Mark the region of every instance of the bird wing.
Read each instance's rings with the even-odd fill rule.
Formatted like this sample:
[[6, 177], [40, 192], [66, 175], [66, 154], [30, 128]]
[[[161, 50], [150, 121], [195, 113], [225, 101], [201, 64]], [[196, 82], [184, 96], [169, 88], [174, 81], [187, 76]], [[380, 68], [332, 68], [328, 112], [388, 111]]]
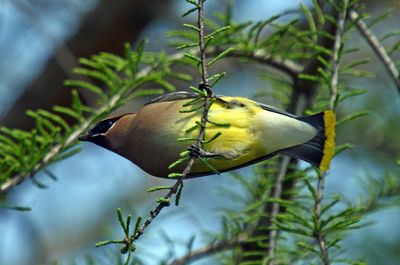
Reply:
[[297, 118], [295, 119], [299, 118], [297, 116], [292, 114], [276, 108], [272, 106], [265, 104], [257, 102], [260, 106], [262, 109], [276, 113], [284, 115], [292, 118]]
[[193, 92], [179, 91], [177, 92], [175, 92], [164, 94], [160, 96], [154, 98], [147, 102], [145, 105], [147, 105], [159, 102], [166, 102], [180, 100], [195, 98], [199, 96], [199, 94]]
[[[146, 105], [159, 102], [165, 102], [178, 100], [182, 100], [195, 98], [199, 96], [197, 93], [184, 91], [177, 91], [179, 92], [174, 92], [161, 95], [152, 99], [145, 104]], [[265, 110], [270, 111], [287, 116], [294, 118], [298, 117], [294, 115], [276, 108], [272, 106], [258, 102], [256, 103], [260, 105], [259, 106]], [[219, 98], [224, 97], [217, 94], [217, 98]]]

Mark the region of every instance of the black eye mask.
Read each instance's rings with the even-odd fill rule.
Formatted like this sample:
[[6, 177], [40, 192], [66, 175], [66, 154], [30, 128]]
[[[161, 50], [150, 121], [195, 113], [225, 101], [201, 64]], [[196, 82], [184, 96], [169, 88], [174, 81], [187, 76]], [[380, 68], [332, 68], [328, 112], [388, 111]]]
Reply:
[[80, 135], [78, 139], [81, 141], [93, 141], [94, 138], [98, 138], [99, 136], [103, 136], [106, 132], [110, 130], [110, 129], [120, 117], [114, 117], [116, 118], [112, 118], [104, 120], [100, 122], [92, 129], [86, 134]]
[[113, 126], [117, 119], [106, 119], [108, 120], [104, 120], [99, 123], [91, 130], [89, 132], [90, 135], [96, 135], [105, 133]]

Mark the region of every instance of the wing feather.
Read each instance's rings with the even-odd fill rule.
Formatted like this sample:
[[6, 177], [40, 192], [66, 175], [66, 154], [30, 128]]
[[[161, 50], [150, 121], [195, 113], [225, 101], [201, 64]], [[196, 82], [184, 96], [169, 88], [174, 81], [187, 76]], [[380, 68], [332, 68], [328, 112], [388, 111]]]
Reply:
[[[178, 92], [167, 93], [154, 98], [149, 101], [144, 105], [146, 105], [159, 102], [166, 102], [170, 101], [181, 100], [190, 99], [198, 97], [198, 94], [193, 92], [182, 91], [178, 91]], [[287, 116], [294, 118], [298, 118], [298, 117], [294, 115], [269, 105], [263, 103], [257, 102], [258, 105], [265, 110], [273, 112]], [[217, 98], [223, 98], [224, 96], [217, 95]]]
[[265, 110], [280, 114], [293, 118], [298, 118], [298, 116], [292, 114], [276, 108], [272, 106], [265, 104], [257, 102], [260, 106], [262, 108]]
[[166, 102], [180, 100], [190, 99], [198, 97], [198, 94], [193, 92], [179, 91], [177, 92], [167, 93], [152, 99], [145, 104], [146, 105], [147, 105], [159, 102]]

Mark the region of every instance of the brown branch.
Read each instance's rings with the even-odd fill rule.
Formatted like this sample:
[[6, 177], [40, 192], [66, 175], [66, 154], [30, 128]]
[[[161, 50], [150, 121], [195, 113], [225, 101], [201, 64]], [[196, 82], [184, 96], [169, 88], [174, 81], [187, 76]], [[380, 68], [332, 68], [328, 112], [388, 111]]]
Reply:
[[208, 80], [207, 65], [205, 47], [205, 36], [204, 17], [203, 0], [198, 0], [198, 18], [199, 38], [199, 48], [201, 63], [201, 68], [202, 82], [204, 86], [208, 86]]
[[[258, 62], [262, 64], [267, 65], [273, 67], [278, 70], [279, 70], [293, 78], [296, 78], [303, 69], [303, 67], [291, 60], [279, 57], [266, 53], [266, 51], [262, 49], [257, 49], [253, 51], [245, 51], [239, 50], [235, 48], [225, 56], [228, 57], [235, 57], [244, 58]], [[222, 49], [210, 49], [209, 53], [213, 54], [217, 54], [223, 51]]]
[[[282, 184], [287, 173], [290, 161], [290, 157], [284, 157], [281, 162], [280, 167], [279, 173], [276, 181], [273, 194], [273, 198], [282, 198]], [[269, 233], [268, 241], [268, 254], [269, 260], [268, 265], [275, 265], [276, 263], [275, 257], [276, 243], [277, 238], [278, 234], [278, 231], [272, 228]], [[272, 224], [275, 222], [280, 211], [280, 207], [279, 203], [275, 202], [271, 205], [270, 222]]]
[[[279, 57], [274, 57], [270, 54], [265, 54], [267, 53], [263, 50], [256, 49], [249, 57], [259, 62], [262, 62], [267, 64], [289, 75], [293, 78], [295, 78], [300, 74], [303, 69], [304, 68], [300, 65], [291, 60]], [[232, 53], [235, 54], [235, 51]]]
[[322, 220], [321, 215], [322, 207], [323, 195], [325, 184], [326, 176], [326, 172], [322, 172], [321, 174], [320, 172], [318, 179], [317, 190], [315, 206], [314, 210], [316, 221], [316, 230], [314, 236], [318, 244], [321, 254], [321, 258], [323, 262], [324, 265], [330, 265], [329, 253], [327, 248], [325, 236], [321, 230], [321, 226]]
[[206, 246], [190, 252], [182, 257], [171, 262], [170, 265], [181, 265], [188, 264], [195, 261], [207, 256], [220, 252], [228, 250], [233, 248], [242, 244], [248, 239], [244, 236], [239, 236], [238, 238], [234, 238], [234, 239], [216, 242], [214, 242]]
[[[207, 88], [207, 95], [204, 99], [203, 110], [201, 121], [201, 124], [199, 136], [195, 145], [200, 149], [201, 149], [205, 136], [205, 132], [207, 121], [208, 112], [211, 104], [212, 90], [208, 85], [207, 65], [206, 61], [205, 44], [204, 19], [203, 0], [198, 0], [198, 15], [199, 37], [199, 50], [201, 61], [201, 69], [202, 83], [199, 85]], [[196, 158], [193, 155], [189, 160], [186, 166], [181, 175], [178, 179], [174, 185], [164, 197], [163, 196], [164, 201], [169, 202], [173, 195], [176, 194], [183, 183], [183, 181], [190, 172], [194, 163]], [[159, 214], [164, 208], [169, 206], [169, 203], [161, 202], [151, 211], [150, 210], [150, 215], [142, 225], [141, 224], [137, 231], [133, 236], [133, 240], [138, 240], [145, 230]]]
[[356, 24], [357, 28], [365, 39], [366, 39], [369, 44], [378, 57], [384, 65], [395, 84], [399, 93], [400, 93], [400, 75], [398, 70], [395, 64], [387, 53], [383, 45], [368, 27], [356, 11], [352, 9], [353, 10], [349, 10], [349, 16], [352, 21]]
[[342, 38], [344, 34], [344, 28], [346, 20], [348, 3], [348, 0], [342, 0], [343, 6], [343, 11], [339, 14], [337, 23], [337, 27], [335, 35], [335, 40], [333, 49], [332, 62], [332, 75], [331, 79], [330, 86], [331, 93], [329, 103], [329, 109], [334, 110], [338, 94], [338, 86], [339, 72], [341, 55], [340, 52], [342, 45]]

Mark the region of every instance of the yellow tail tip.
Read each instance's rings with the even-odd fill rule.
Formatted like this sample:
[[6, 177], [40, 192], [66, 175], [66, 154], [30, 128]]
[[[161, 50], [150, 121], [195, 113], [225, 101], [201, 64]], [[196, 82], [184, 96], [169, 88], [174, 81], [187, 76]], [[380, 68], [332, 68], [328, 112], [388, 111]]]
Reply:
[[336, 134], [335, 132], [335, 128], [336, 120], [334, 112], [330, 110], [324, 112], [325, 135], [325, 140], [323, 152], [323, 156], [320, 165], [320, 170], [324, 171], [328, 170], [332, 159], [334, 155], [335, 139]]

